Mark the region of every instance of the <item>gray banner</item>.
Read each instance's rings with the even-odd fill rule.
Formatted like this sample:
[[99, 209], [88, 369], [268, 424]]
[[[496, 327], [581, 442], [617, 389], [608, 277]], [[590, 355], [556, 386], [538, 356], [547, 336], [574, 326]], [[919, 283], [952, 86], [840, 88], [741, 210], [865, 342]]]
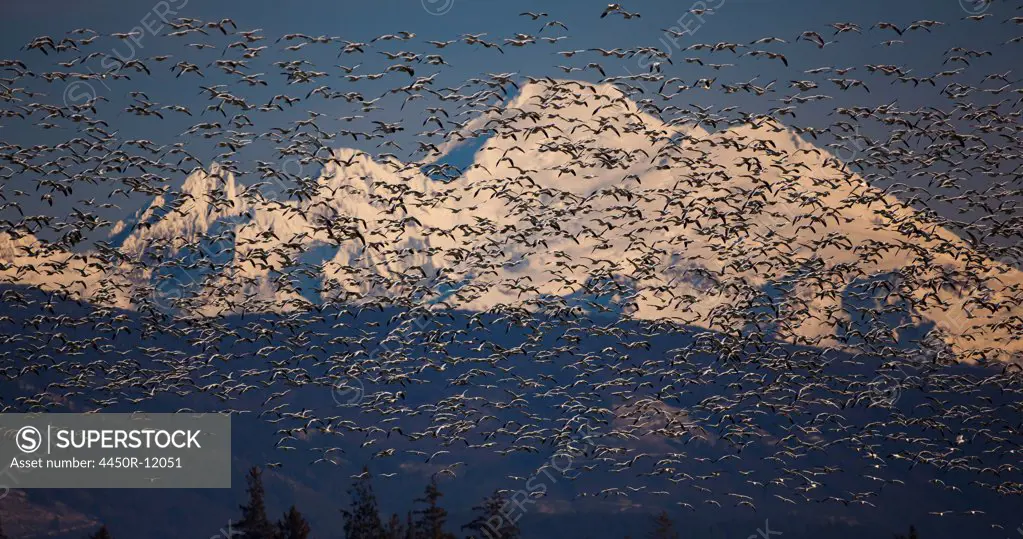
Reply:
[[16, 414], [0, 413], [0, 493], [6, 493], [8, 489], [44, 488], [231, 488], [231, 419], [227, 414], [113, 414], [74, 414], [68, 413]]

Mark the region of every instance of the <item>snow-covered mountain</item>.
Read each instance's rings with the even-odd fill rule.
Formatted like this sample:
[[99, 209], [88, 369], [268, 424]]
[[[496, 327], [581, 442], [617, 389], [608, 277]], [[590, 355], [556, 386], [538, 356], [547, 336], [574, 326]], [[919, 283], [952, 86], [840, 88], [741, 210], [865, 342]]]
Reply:
[[[560, 81], [559, 87], [572, 86], [573, 98], [542, 84], [529, 84], [501, 111], [476, 118], [463, 132], [486, 127], [494, 131], [464, 174], [448, 182], [429, 178], [420, 167], [341, 148], [316, 180], [313, 195], [267, 201], [217, 165], [189, 176], [176, 196], [159, 197], [131, 223], [116, 226], [124, 262], [105, 272], [76, 257], [54, 272], [26, 272], [16, 268], [56, 259], [27, 254], [33, 238], [6, 239], [0, 247], [5, 280], [48, 288], [63, 287], [93, 301], [131, 306], [148, 297], [194, 313], [213, 315], [244, 310], [293, 310], [330, 302], [425, 304], [479, 311], [509, 307], [620, 310], [623, 315], [647, 319], [667, 319], [729, 332], [763, 330], [789, 341], [820, 346], [845, 346], [867, 333], [875, 343], [898, 342], [915, 330], [933, 325], [938, 336], [962, 358], [1018, 355], [1023, 347], [1015, 338], [1023, 323], [1018, 309], [990, 308], [1018, 305], [1023, 275], [1013, 267], [985, 258], [956, 236], [852, 173], [834, 156], [770, 120], [714, 132], [678, 122], [668, 124], [647, 113], [613, 86]], [[883, 319], [890, 324], [871, 326], [870, 320]]]

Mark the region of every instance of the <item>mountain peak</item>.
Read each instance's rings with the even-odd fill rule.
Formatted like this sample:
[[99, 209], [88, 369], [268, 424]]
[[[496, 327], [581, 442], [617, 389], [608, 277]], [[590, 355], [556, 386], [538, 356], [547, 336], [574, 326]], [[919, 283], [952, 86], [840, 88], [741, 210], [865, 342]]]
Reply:
[[228, 200], [235, 200], [237, 196], [237, 186], [234, 174], [215, 161], [210, 166], [208, 172], [197, 168], [185, 180], [181, 188], [181, 193], [190, 195], [198, 201], [207, 198], [206, 195], [222, 191]]
[[[188, 175], [179, 191], [155, 198], [121, 246], [126, 255], [142, 253], [155, 244], [173, 251], [212, 235], [222, 241], [210, 252], [222, 257], [223, 281], [247, 279], [260, 304], [245, 303], [247, 309], [286, 309], [295, 304], [297, 291], [276, 288], [274, 274], [300, 273], [310, 281], [302, 291], [310, 301], [344, 292], [363, 300], [400, 301], [410, 292], [441, 295], [452, 308], [482, 311], [508, 306], [532, 308], [548, 298], [577, 298], [596, 309], [610, 309], [597, 297], [604, 287], [621, 297], [629, 317], [672, 320], [714, 329], [742, 322], [719, 317], [725, 305], [749, 304], [779, 285], [808, 308], [787, 313], [776, 329], [778, 339], [838, 346], [849, 323], [844, 294], [870, 275], [888, 275], [920, 262], [920, 253], [902, 247], [911, 244], [933, 253], [929, 263], [963, 269], [961, 261], [949, 255], [948, 243], [970, 249], [950, 232], [939, 228], [926, 237], [916, 234], [922, 217], [897, 199], [872, 187], [829, 152], [771, 118], [708, 133], [699, 123], [699, 114], [665, 123], [647, 101], [634, 101], [615, 86], [572, 81], [526, 83], [504, 107], [490, 106], [464, 129], [488, 135], [462, 175], [442, 182], [429, 179], [420, 166], [341, 147], [321, 170], [312, 158], [285, 162], [265, 180], [281, 193], [291, 177], [314, 178], [322, 188], [300, 199], [285, 196], [265, 205], [240, 198], [233, 172], [216, 164]], [[997, 346], [1016, 351], [1021, 345], [1003, 330], [982, 335], [966, 314], [963, 321], [921, 300], [915, 320], [942, 326], [948, 342], [965, 352]], [[827, 295], [807, 296], [820, 276], [806, 273], [827, 272], [835, 287]], [[988, 286], [1014, 287], [1023, 281], [1019, 271], [1008, 269]], [[885, 255], [865, 263], [856, 252], [857, 246], [886, 245]], [[939, 291], [939, 299], [963, 313], [970, 301]], [[731, 228], [729, 216], [742, 211], [745, 229]], [[814, 206], [828, 213], [823, 221], [813, 213]]]
[[137, 254], [154, 241], [166, 241], [173, 246], [183, 241], [190, 242], [205, 235], [218, 220], [242, 215], [249, 205], [240, 195], [234, 174], [214, 161], [208, 170], [197, 169], [187, 176], [180, 190], [167, 196], [157, 196], [145, 211], [141, 213], [135, 221], [134, 230], [125, 237], [121, 248], [127, 252]]

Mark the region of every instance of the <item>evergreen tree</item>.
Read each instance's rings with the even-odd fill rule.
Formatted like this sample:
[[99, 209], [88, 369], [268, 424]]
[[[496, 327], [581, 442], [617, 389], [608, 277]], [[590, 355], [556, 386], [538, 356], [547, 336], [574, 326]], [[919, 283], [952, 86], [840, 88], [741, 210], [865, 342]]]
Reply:
[[386, 526], [385, 535], [386, 539], [404, 539], [406, 532], [405, 527], [400, 518], [395, 512], [391, 517]]
[[447, 519], [447, 511], [439, 506], [439, 499], [443, 496], [437, 485], [436, 476], [432, 476], [425, 490], [424, 497], [414, 501], [425, 504], [424, 508], [415, 511], [416, 517], [414, 538], [419, 539], [455, 539], [455, 535], [443, 530]]
[[405, 533], [405, 539], [415, 539], [415, 528], [413, 519], [411, 511], [408, 511], [406, 520]]
[[519, 539], [520, 531], [516, 523], [507, 518], [503, 510], [506, 503], [504, 496], [496, 490], [491, 496], [485, 497], [481, 504], [472, 508], [476, 516], [470, 523], [462, 526], [463, 530], [468, 529], [474, 533], [469, 538], [492, 539]]
[[293, 504], [288, 511], [277, 524], [277, 539], [307, 539], [310, 533], [310, 529], [309, 524]]
[[111, 539], [111, 535], [106, 525], [104, 523], [94, 534], [90, 535], [89, 539]]
[[384, 529], [379, 515], [377, 503], [372, 487], [370, 474], [368, 468], [364, 467], [362, 472], [349, 491], [351, 501], [350, 509], [341, 509], [344, 519], [344, 531], [346, 539], [378, 539], [384, 536]]
[[673, 524], [666, 511], [662, 511], [654, 520], [655, 530], [649, 534], [650, 539], [678, 539], [679, 537], [678, 533], [674, 530]]
[[911, 525], [909, 529], [909, 536], [900, 534], [896, 536], [896, 539], [919, 539], [915, 527]]
[[240, 506], [242, 517], [236, 528], [248, 539], [273, 539], [275, 532], [274, 527], [267, 517], [264, 495], [264, 490], [261, 478], [262, 472], [259, 467], [254, 467], [249, 470], [246, 480], [249, 499], [247, 504]]

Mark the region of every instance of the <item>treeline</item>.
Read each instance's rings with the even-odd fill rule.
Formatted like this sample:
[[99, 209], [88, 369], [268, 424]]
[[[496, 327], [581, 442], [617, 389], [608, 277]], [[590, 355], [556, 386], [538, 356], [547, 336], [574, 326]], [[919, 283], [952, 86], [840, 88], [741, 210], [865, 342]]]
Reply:
[[[415, 499], [415, 508], [407, 512], [404, 518], [395, 513], [385, 519], [381, 514], [372, 486], [372, 476], [365, 466], [349, 489], [350, 505], [341, 511], [345, 539], [493, 539], [517, 539], [521, 537], [515, 512], [509, 506], [507, 497], [496, 491], [472, 508], [474, 518], [459, 527], [460, 535], [450, 531], [447, 512], [440, 503], [443, 496], [435, 478], [431, 478], [421, 497]], [[271, 521], [267, 514], [261, 468], [252, 467], [246, 477], [246, 504], [239, 506], [242, 514], [237, 522], [229, 522], [216, 539], [233, 539], [237, 536], [243, 539], [309, 539], [312, 530], [299, 510], [293, 505], [276, 521]], [[653, 519], [644, 537], [651, 539], [681, 539], [667, 512], [663, 511]], [[87, 539], [112, 539], [108, 526], [104, 525]], [[898, 534], [894, 539], [919, 539], [916, 529], [911, 526], [908, 535]], [[0, 539], [8, 539], [4, 532], [0, 521]]]
[[[381, 514], [372, 485], [372, 476], [366, 467], [348, 490], [350, 502], [348, 507], [340, 510], [343, 521], [343, 530], [345, 539], [456, 539], [457, 535], [449, 530], [448, 513], [441, 503], [443, 495], [435, 478], [431, 478], [422, 495], [414, 500], [414, 508], [403, 517], [395, 513], [386, 518]], [[253, 467], [247, 475], [247, 503], [241, 506], [242, 517], [235, 528], [248, 539], [307, 539], [310, 534], [310, 526], [294, 506], [274, 525], [267, 519], [260, 468]], [[521, 534], [516, 523], [505, 517], [505, 498], [497, 492], [473, 508], [474, 518], [459, 528], [464, 537], [486, 539], [518, 539]]]
[[[473, 507], [470, 521], [455, 528], [448, 521], [448, 512], [442, 504], [443, 494], [435, 478], [431, 478], [420, 497], [414, 499], [413, 508], [403, 516], [396, 513], [386, 516], [382, 514], [372, 484], [372, 476], [365, 466], [348, 491], [350, 500], [348, 507], [340, 510], [343, 522], [344, 539], [520, 539], [521, 533], [517, 522], [522, 513], [511, 507], [504, 493], [496, 491]], [[260, 469], [254, 466], [247, 475], [247, 503], [241, 506], [241, 518], [235, 526], [236, 531], [244, 534], [245, 539], [308, 539], [311, 528], [294, 505], [274, 524], [267, 517]], [[663, 512], [652, 522], [652, 529], [647, 536], [652, 539], [679, 539], [667, 512]]]

